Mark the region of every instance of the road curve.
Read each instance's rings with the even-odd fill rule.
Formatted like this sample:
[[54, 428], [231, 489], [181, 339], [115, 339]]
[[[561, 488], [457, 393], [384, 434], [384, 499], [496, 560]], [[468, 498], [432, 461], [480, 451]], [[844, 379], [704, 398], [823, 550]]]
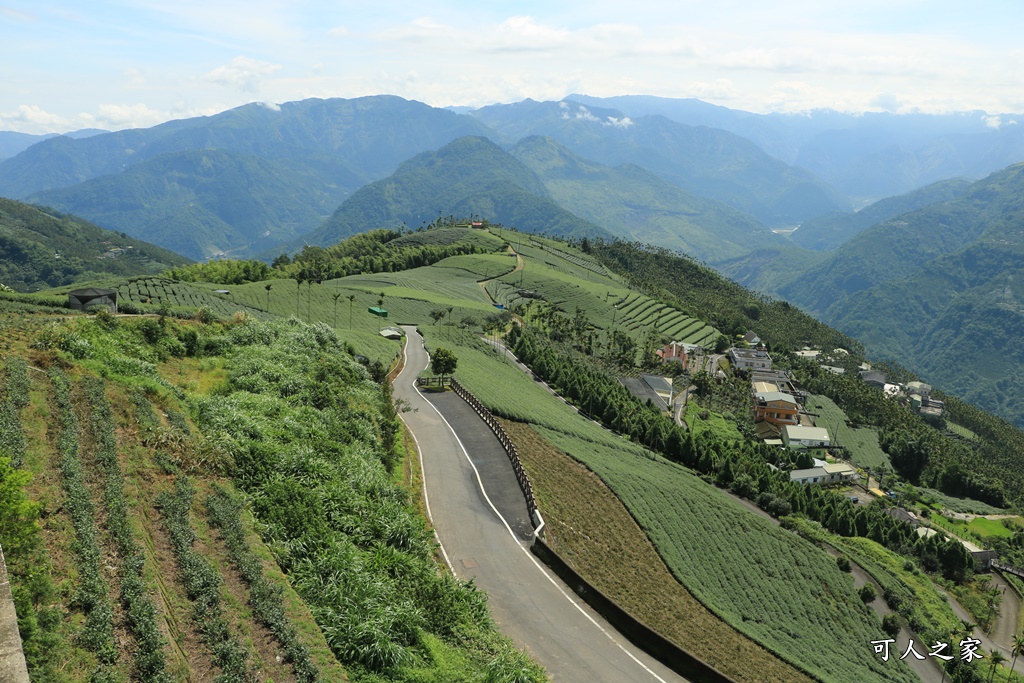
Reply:
[[474, 580], [477, 586], [488, 593], [491, 612], [499, 628], [546, 669], [551, 680], [561, 683], [620, 683], [624, 682], [685, 683], [684, 679], [628, 642], [535, 558], [491, 504], [483, 483], [451, 425], [415, 386], [415, 379], [428, 364], [428, 357], [416, 328], [407, 326], [406, 364], [394, 383], [394, 398], [407, 400], [409, 410], [401, 416], [413, 434], [420, 452], [427, 508], [441, 545], [445, 561], [458, 577]]

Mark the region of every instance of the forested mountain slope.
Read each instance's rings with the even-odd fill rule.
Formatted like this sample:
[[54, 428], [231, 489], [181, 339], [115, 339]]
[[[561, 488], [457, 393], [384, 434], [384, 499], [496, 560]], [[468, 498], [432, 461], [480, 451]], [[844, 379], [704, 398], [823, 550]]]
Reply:
[[[218, 149], [205, 149], [166, 153], [134, 164], [119, 174], [101, 176], [67, 188], [45, 191], [31, 196], [30, 201], [77, 214], [110, 228], [143, 238], [197, 260], [229, 254], [248, 255], [296, 238], [312, 229], [342, 201], [349, 187], [358, 183], [358, 177], [347, 170], [342, 163], [326, 160], [316, 170], [288, 159], [271, 159]], [[345, 179], [341, 185], [324, 185], [323, 174], [333, 164], [332, 176]]]
[[404, 226], [415, 229], [443, 215], [475, 215], [528, 231], [544, 232], [560, 236], [610, 236], [609, 232], [568, 212], [554, 201], [539, 178], [528, 168], [494, 143], [484, 138], [466, 137], [455, 141], [434, 152], [423, 153], [405, 163], [391, 176], [364, 187], [343, 203], [331, 217], [304, 240], [313, 244], [328, 245], [366, 230], [368, 226], [395, 228]]
[[584, 159], [551, 138], [529, 136], [516, 144], [509, 152], [538, 175], [554, 200], [571, 212], [605, 228], [615, 236], [681, 251], [702, 260], [715, 261], [749, 251], [755, 245], [785, 245], [786, 241], [749, 216], [722, 203], [697, 196], [638, 166], [626, 164], [613, 168]]
[[5, 199], [0, 199], [0, 283], [19, 291], [33, 291], [111, 275], [123, 276], [141, 274], [155, 274], [167, 268], [186, 264], [188, 259], [155, 245], [95, 226], [79, 218]]
[[826, 259], [778, 290], [782, 296], [821, 315], [824, 320], [864, 342], [877, 356], [891, 359], [1015, 423], [1024, 425], [1024, 407], [1020, 403], [1019, 369], [1024, 360], [1016, 340], [1022, 324], [1020, 280], [1024, 234], [1024, 165], [1015, 165], [972, 185], [961, 197], [895, 217], [861, 233]]

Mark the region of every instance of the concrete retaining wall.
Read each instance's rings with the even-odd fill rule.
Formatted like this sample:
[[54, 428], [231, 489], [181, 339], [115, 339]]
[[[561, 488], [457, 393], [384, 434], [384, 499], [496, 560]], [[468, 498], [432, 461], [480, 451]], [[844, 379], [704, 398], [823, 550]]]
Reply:
[[682, 649], [632, 616], [624, 609], [586, 581], [539, 538], [535, 537], [531, 550], [582, 599], [636, 646], [688, 680], [704, 683], [736, 683], [733, 679], [717, 671], [704, 661]]
[[29, 683], [29, 678], [23, 653], [21, 639], [17, 623], [17, 616], [4, 559], [2, 548], [0, 548], [0, 681], [7, 683]]

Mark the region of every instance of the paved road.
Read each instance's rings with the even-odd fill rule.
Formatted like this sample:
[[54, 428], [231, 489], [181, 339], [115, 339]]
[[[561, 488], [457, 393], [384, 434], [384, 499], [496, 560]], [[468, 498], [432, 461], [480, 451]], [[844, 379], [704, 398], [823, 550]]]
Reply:
[[[487, 447], [502, 448], [492, 436], [490, 445], [472, 427], [487, 429], [475, 414], [465, 418], [452, 413], [458, 423], [455, 432], [439, 411], [414, 386], [415, 378], [429, 362], [418, 333], [411, 327], [405, 327], [408, 338], [406, 366], [394, 382], [395, 397], [407, 400], [412, 410], [401, 416], [413, 433], [421, 454], [428, 510], [449, 566], [460, 578], [474, 578], [476, 585], [488, 593], [491, 610], [497, 625], [520, 647], [525, 647], [557, 683], [681, 682], [685, 680], [633, 646], [581, 601], [531, 554], [522, 538], [524, 531], [517, 519], [518, 535], [498, 513], [472, 462], [495, 462], [480, 452]], [[500, 483], [493, 499], [499, 500], [499, 509], [511, 508], [510, 516], [517, 517], [514, 499]], [[472, 445], [472, 455], [466, 451], [456, 432], [462, 433]], [[446, 412], [452, 407], [443, 400], [439, 404]]]

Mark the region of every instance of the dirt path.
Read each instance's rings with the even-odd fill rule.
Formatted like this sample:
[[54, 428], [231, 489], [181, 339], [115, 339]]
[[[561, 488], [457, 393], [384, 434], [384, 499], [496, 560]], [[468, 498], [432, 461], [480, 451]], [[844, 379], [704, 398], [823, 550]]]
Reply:
[[508, 248], [508, 253], [516, 255], [516, 266], [510, 271], [497, 276], [478, 281], [478, 285], [481, 289], [487, 299], [493, 304], [498, 304], [489, 293], [486, 288], [486, 284], [496, 279], [519, 271], [524, 268], [524, 261], [521, 255], [510, 245]]
[[991, 632], [991, 639], [1007, 651], [1012, 650], [1014, 637], [1017, 633], [1017, 627], [1018, 619], [1021, 608], [1021, 600], [1012, 588], [1000, 574], [993, 572], [991, 584], [993, 588], [999, 588], [1002, 593], [1002, 599], [999, 614]]

